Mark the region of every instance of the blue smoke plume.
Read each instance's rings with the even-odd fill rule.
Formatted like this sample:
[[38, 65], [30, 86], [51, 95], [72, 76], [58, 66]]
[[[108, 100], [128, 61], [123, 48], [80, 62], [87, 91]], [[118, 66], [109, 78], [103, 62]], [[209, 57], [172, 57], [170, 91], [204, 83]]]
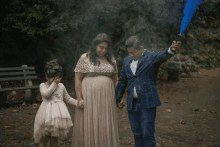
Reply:
[[180, 34], [182, 34], [185, 30], [191, 19], [193, 15], [193, 14], [196, 10], [201, 3], [202, 5], [202, 0], [186, 0], [186, 3], [184, 11], [184, 18], [183, 16], [180, 28]]

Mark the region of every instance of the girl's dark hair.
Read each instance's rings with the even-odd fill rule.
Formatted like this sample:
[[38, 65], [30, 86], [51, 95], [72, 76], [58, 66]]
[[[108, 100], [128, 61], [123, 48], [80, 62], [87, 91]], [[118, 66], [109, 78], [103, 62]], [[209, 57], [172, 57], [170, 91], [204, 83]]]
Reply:
[[126, 51], [127, 49], [128, 48], [134, 47], [135, 50], [140, 50], [140, 48], [142, 45], [138, 36], [130, 36], [132, 37], [128, 38], [125, 44]]
[[50, 62], [46, 62], [45, 68], [44, 70], [45, 74], [47, 77], [48, 78], [52, 78], [58, 76], [62, 77], [63, 76], [62, 67], [56, 62], [59, 60], [55, 59], [53, 60], [48, 61]]
[[114, 58], [112, 48], [112, 43], [110, 38], [107, 34], [103, 33], [101, 33], [97, 35], [93, 40], [89, 49], [89, 50], [87, 54], [90, 58], [90, 60], [94, 65], [98, 65], [98, 67], [100, 63], [97, 59], [96, 48], [96, 46], [102, 43], [103, 42], [107, 42], [108, 44], [108, 48], [106, 53], [105, 56], [106, 57], [108, 62], [113, 65], [114, 69], [116, 65], [115, 64], [112, 59]]

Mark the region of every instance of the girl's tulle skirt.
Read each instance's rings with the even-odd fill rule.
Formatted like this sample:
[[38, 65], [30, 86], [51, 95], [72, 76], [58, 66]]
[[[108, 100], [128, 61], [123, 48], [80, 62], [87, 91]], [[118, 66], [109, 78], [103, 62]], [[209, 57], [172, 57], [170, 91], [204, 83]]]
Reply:
[[67, 137], [67, 133], [68, 133], [70, 129], [73, 125], [70, 114], [69, 113], [66, 104], [61, 100], [56, 100], [54, 101], [43, 101], [39, 108], [35, 118], [34, 127], [34, 141], [35, 143], [39, 143], [41, 138], [46, 135], [50, 136], [59, 137], [60, 139], [64, 139]]

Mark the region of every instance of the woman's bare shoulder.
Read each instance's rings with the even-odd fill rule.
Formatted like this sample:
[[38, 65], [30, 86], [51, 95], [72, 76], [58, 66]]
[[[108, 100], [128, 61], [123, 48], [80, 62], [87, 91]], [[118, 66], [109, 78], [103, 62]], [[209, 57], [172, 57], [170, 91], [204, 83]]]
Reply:
[[116, 60], [114, 56], [111, 58], [112, 63], [113, 62], [116, 63]]
[[88, 53], [83, 53], [81, 56], [81, 58], [85, 58], [83, 59], [88, 58]]

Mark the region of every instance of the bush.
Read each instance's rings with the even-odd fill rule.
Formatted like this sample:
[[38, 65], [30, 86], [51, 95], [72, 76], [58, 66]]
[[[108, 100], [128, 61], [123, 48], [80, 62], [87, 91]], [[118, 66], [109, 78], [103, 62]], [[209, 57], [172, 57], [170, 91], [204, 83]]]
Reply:
[[60, 7], [57, 4], [50, 0], [3, 0], [3, 3], [1, 0], [1, 10], [5, 13], [1, 13], [1, 20], [4, 20], [0, 23], [1, 27], [1, 32], [6, 31], [12, 31], [15, 29], [20, 30], [21, 33], [25, 33], [29, 36], [43, 36], [55, 31], [60, 32], [58, 31], [63, 31], [65, 30], [65, 26], [60, 30], [55, 30], [51, 29], [49, 24], [50, 24], [51, 19], [58, 16], [62, 11]]

